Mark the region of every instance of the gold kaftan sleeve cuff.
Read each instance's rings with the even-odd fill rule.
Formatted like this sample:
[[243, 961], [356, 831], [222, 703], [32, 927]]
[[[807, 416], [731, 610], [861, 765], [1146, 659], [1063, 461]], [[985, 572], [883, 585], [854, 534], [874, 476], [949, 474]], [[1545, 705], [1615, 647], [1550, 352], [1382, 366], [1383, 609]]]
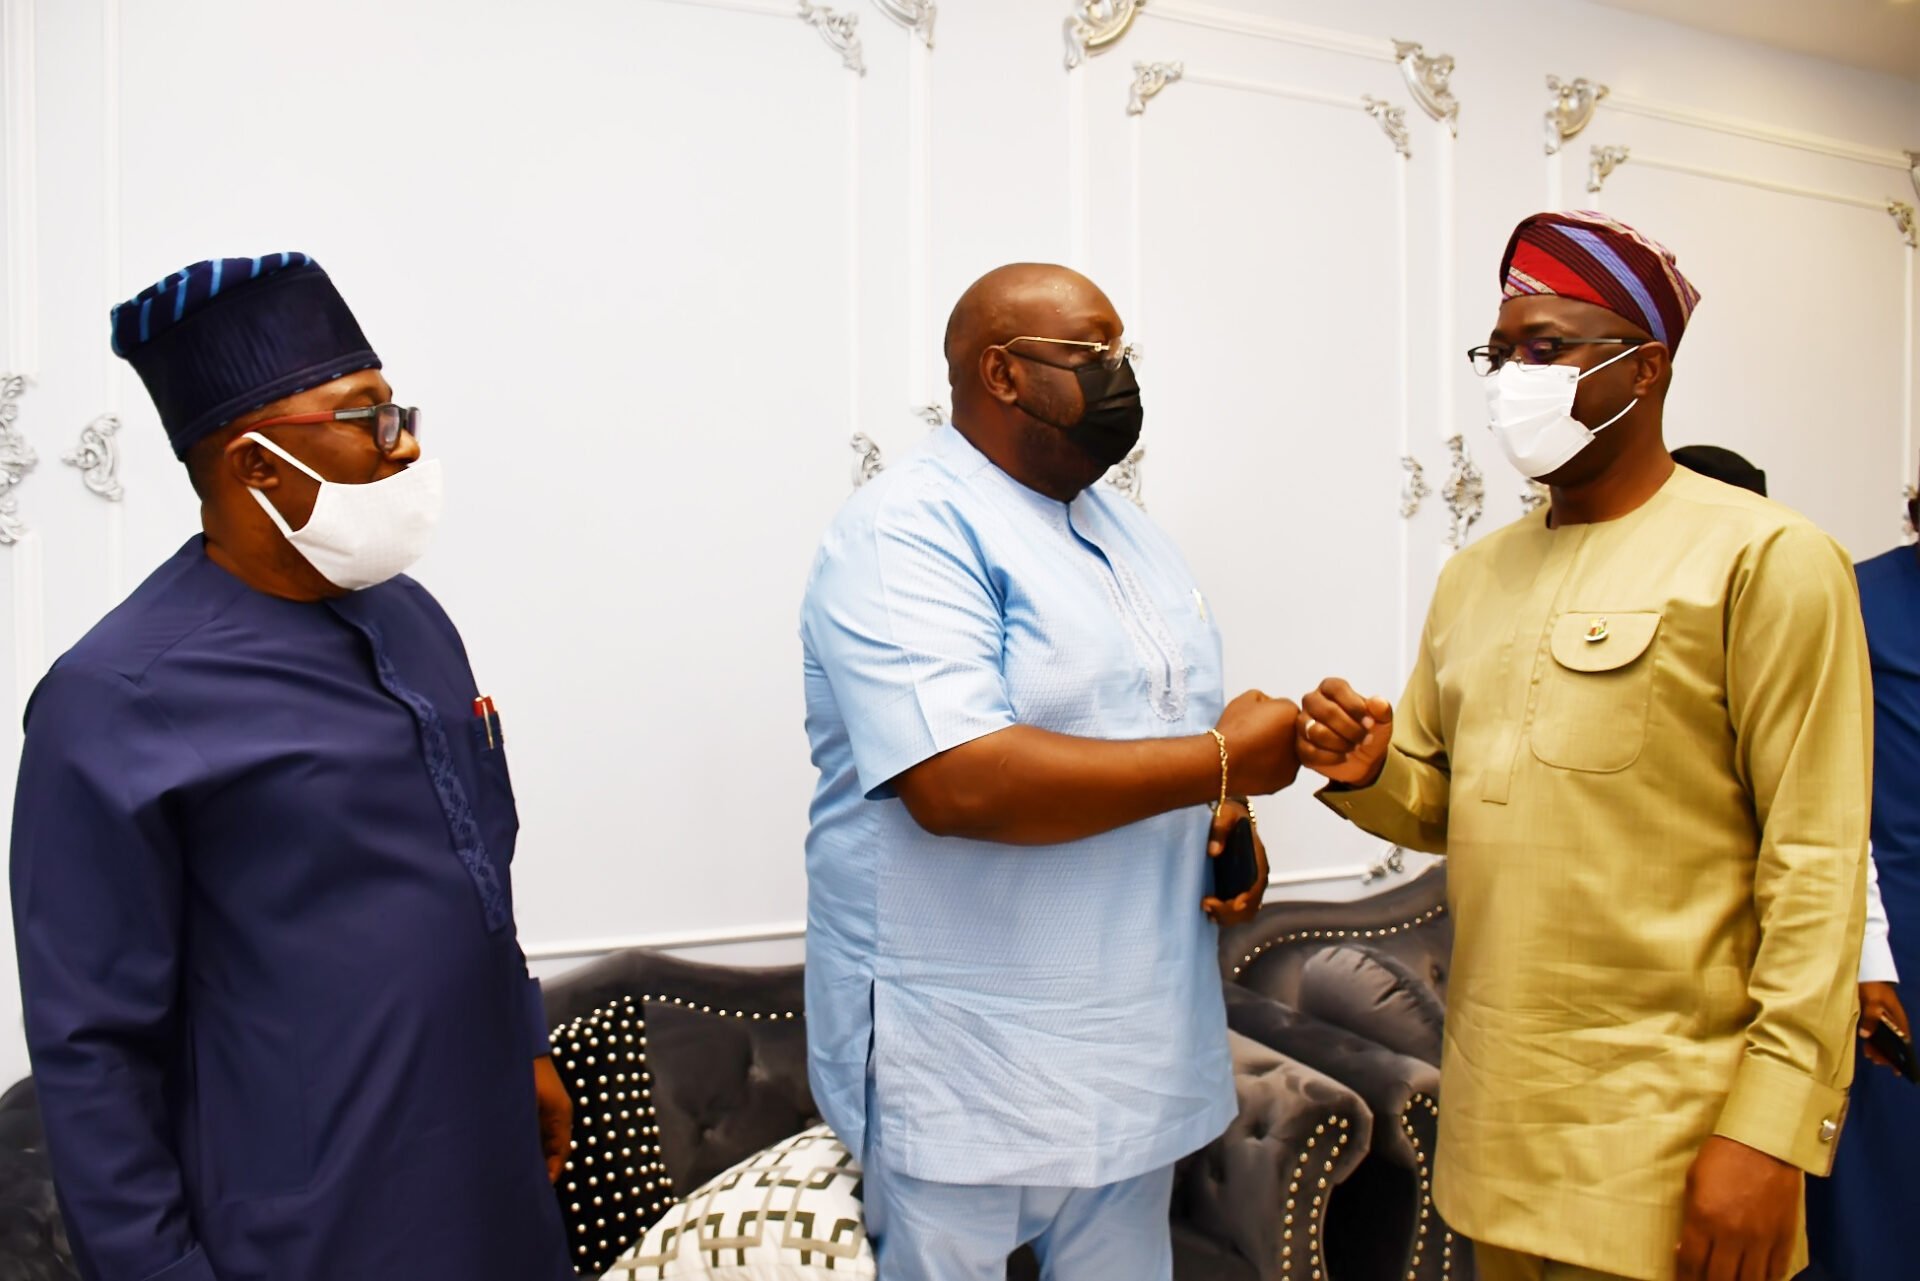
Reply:
[[1847, 1108], [1847, 1093], [1778, 1062], [1749, 1055], [1743, 1061], [1714, 1131], [1820, 1177], [1830, 1172]]
[[[1372, 784], [1360, 789], [1331, 783], [1316, 795], [1327, 807], [1369, 833], [1407, 848], [1433, 853], [1445, 853], [1447, 779], [1441, 771], [1391, 749], [1383, 760], [1381, 773]], [[1431, 775], [1439, 793], [1437, 800], [1424, 785], [1423, 770]]]

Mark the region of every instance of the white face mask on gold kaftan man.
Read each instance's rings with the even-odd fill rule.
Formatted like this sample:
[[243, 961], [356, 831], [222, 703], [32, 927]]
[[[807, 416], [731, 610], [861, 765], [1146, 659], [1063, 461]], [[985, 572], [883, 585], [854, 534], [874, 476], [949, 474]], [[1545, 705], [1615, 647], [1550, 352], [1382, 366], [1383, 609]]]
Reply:
[[1637, 346], [1631, 346], [1586, 372], [1564, 364], [1529, 364], [1510, 358], [1485, 381], [1491, 429], [1506, 456], [1523, 475], [1536, 480], [1559, 470], [1593, 442], [1598, 432], [1618, 421], [1638, 403], [1637, 396], [1610, 419], [1590, 429], [1573, 416], [1572, 411], [1579, 381], [1634, 352]]

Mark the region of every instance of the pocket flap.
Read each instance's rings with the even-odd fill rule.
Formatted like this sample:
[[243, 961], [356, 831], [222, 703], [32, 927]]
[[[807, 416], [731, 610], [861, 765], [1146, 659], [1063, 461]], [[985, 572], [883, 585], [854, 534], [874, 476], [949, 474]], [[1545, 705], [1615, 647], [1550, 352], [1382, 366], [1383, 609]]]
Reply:
[[1637, 612], [1569, 611], [1555, 620], [1551, 638], [1551, 651], [1556, 662], [1567, 669], [1580, 672], [1604, 672], [1626, 667], [1643, 654], [1656, 634], [1661, 618], [1658, 611]]

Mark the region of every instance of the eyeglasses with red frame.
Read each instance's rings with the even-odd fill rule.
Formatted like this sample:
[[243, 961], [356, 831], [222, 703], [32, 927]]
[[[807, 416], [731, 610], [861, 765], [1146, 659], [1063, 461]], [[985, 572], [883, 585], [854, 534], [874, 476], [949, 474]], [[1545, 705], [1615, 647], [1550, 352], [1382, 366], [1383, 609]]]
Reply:
[[271, 418], [252, 424], [253, 429], [275, 426], [319, 424], [336, 421], [362, 423], [369, 432], [383, 456], [390, 456], [398, 450], [403, 432], [412, 436], [417, 440], [420, 434], [420, 410], [416, 407], [403, 407], [390, 403], [332, 411], [322, 411]]

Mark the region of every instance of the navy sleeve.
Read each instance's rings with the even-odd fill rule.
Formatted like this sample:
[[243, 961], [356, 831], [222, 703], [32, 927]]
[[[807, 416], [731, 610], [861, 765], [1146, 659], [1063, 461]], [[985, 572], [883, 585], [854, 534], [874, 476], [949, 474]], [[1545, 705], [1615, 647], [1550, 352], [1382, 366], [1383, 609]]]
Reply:
[[69, 1238], [84, 1277], [215, 1281], [189, 1218], [163, 1087], [167, 1066], [177, 1055], [185, 867], [178, 833], [168, 816], [169, 796], [196, 759], [141, 689], [117, 674], [62, 665], [45, 678], [29, 706], [12, 829], [11, 894], [26, 1030], [57, 1190]]

